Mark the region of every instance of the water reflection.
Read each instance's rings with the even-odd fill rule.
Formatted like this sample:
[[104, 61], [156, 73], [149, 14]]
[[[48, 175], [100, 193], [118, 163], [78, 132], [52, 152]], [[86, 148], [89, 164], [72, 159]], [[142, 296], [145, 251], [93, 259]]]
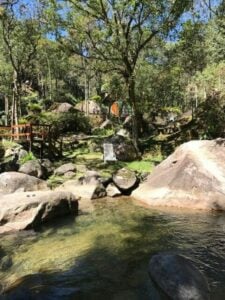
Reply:
[[80, 216], [74, 220], [61, 221], [57, 226], [43, 228], [40, 233], [13, 237], [6, 237], [1, 239], [2, 250], [11, 258], [13, 264], [4, 270], [0, 271], [1, 284], [6, 288], [11, 286], [10, 291], [3, 299], [15, 299], [16, 291], [18, 300], [26, 294], [26, 299], [67, 299], [151, 299], [158, 300], [159, 296], [149, 280], [147, 271], [149, 258], [158, 251], [171, 251], [183, 254], [193, 260], [208, 278], [212, 292], [212, 299], [224, 299], [225, 265], [224, 260], [225, 248], [224, 237], [225, 215], [221, 213], [208, 213], [202, 212], [188, 213], [184, 211], [162, 211], [152, 210], [134, 205], [129, 198], [110, 201], [103, 200], [95, 202], [96, 209], [92, 214]]

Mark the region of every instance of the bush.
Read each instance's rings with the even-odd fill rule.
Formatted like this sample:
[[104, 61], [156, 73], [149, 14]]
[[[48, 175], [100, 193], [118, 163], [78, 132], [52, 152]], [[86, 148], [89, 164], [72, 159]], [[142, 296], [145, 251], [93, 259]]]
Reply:
[[24, 156], [24, 157], [20, 159], [20, 163], [23, 164], [27, 162], [28, 161], [32, 160], [36, 160], [36, 158], [32, 152], [28, 152], [28, 154]]

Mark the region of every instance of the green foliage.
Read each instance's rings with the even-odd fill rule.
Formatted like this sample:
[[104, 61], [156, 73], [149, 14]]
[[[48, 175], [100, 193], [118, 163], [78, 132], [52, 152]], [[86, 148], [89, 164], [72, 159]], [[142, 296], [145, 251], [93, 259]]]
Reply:
[[113, 129], [98, 128], [94, 128], [96, 129], [92, 130], [92, 134], [101, 136], [102, 137], [107, 137], [112, 135], [115, 134], [115, 130]]
[[41, 112], [42, 110], [42, 106], [40, 104], [36, 103], [29, 103], [28, 106], [29, 111], [30, 111], [35, 114], [37, 114]]
[[223, 137], [225, 132], [225, 107], [221, 104], [222, 102], [219, 93], [212, 93], [199, 107], [196, 114], [197, 114], [198, 129], [201, 137], [212, 139], [220, 137]]
[[20, 164], [23, 164], [27, 162], [27, 161], [36, 160], [36, 158], [32, 152], [28, 152], [27, 155], [26, 155], [22, 158], [20, 160]]
[[102, 101], [101, 100], [101, 96], [97, 95], [95, 95], [91, 97], [91, 100], [98, 102]]

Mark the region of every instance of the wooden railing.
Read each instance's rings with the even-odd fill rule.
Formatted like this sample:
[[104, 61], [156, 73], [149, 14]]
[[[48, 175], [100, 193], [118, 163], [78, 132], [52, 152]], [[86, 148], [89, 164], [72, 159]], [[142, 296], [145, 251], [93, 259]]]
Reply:
[[46, 125], [32, 124], [28, 123], [26, 124], [21, 124], [9, 126], [0, 126], [0, 138], [6, 138], [10, 139], [14, 141], [20, 142], [24, 141], [29, 143], [29, 148], [31, 151], [33, 144], [34, 141], [39, 142], [42, 144], [45, 142], [51, 143], [50, 138], [50, 131], [51, 127], [50, 125]]

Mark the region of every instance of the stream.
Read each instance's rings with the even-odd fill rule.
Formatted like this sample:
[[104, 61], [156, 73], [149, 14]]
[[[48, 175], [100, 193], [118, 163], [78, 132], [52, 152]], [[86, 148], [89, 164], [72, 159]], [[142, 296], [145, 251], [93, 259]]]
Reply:
[[31, 232], [2, 236], [0, 242], [0, 256], [4, 256], [4, 264], [1, 264], [0, 273], [0, 287], [2, 291], [6, 291], [0, 298], [9, 300], [26, 299], [55, 300], [59, 299], [134, 300], [161, 299], [148, 275], [148, 262], [152, 255], [160, 251], [169, 251], [181, 254], [191, 259], [207, 278], [210, 286], [212, 300], [225, 300], [225, 213], [177, 210], [159, 210], [146, 208], [138, 205], [128, 198], [119, 199], [104, 199], [95, 201], [95, 210], [88, 214], [84, 214], [72, 219], [71, 218], [58, 221], [56, 225], [42, 227], [40, 231], [36, 233]]

